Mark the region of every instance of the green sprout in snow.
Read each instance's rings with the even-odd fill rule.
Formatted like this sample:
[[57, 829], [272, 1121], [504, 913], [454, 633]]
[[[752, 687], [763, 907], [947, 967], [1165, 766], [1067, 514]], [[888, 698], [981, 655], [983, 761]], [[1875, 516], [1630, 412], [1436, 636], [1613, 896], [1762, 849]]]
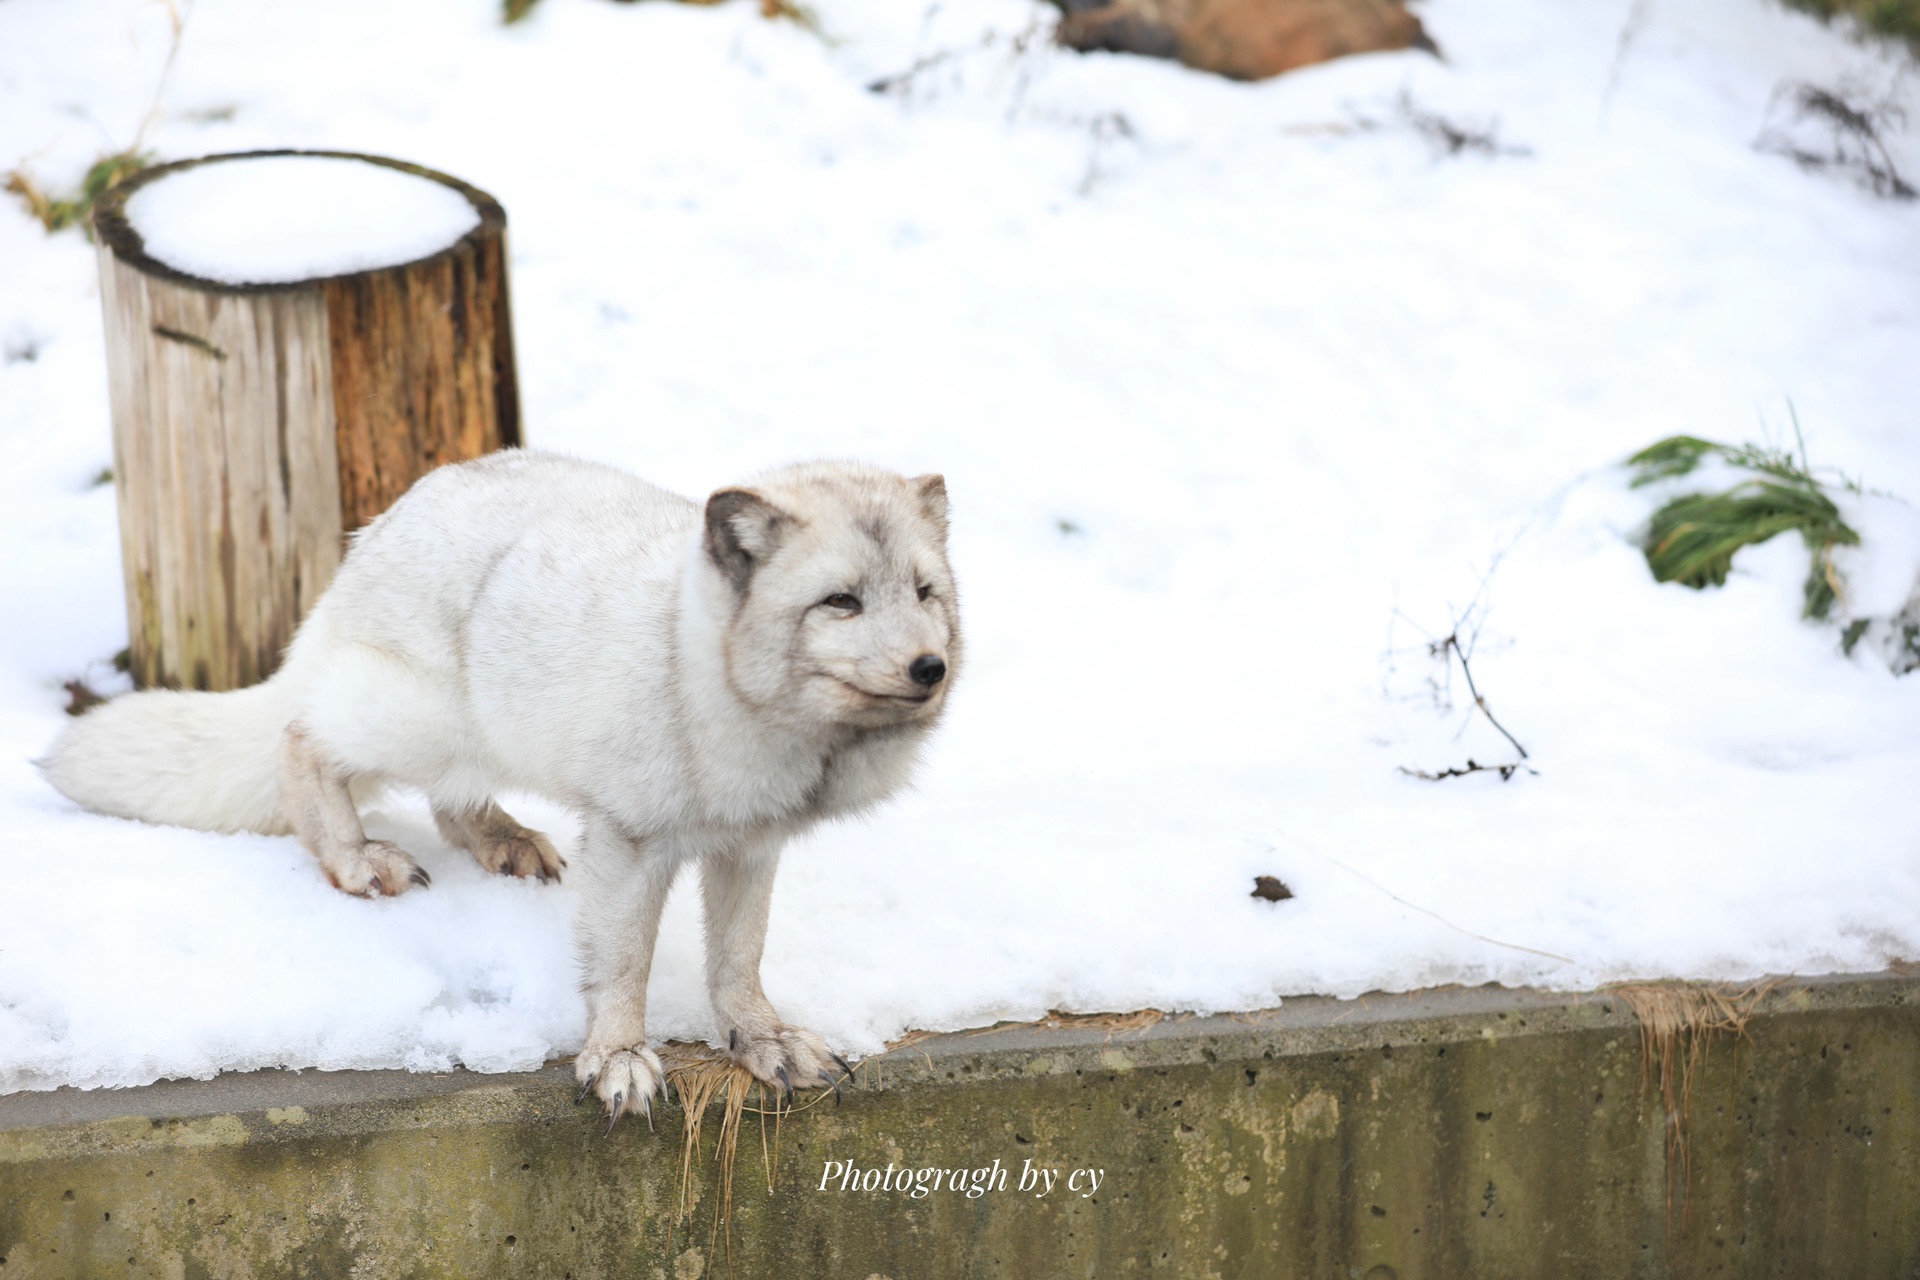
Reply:
[[1752, 476], [1723, 491], [1686, 494], [1670, 500], [1654, 513], [1641, 545], [1657, 582], [1678, 582], [1698, 589], [1725, 584], [1734, 554], [1744, 546], [1761, 543], [1783, 532], [1799, 531], [1811, 555], [1811, 564], [1803, 595], [1803, 618], [1826, 619], [1843, 593], [1843, 583], [1833, 560], [1834, 547], [1858, 545], [1859, 534], [1845, 523], [1822, 482], [1807, 464], [1803, 447], [1798, 455], [1754, 445], [1730, 446], [1690, 436], [1675, 436], [1658, 442], [1627, 460], [1635, 471], [1634, 488], [1687, 475], [1714, 458]]

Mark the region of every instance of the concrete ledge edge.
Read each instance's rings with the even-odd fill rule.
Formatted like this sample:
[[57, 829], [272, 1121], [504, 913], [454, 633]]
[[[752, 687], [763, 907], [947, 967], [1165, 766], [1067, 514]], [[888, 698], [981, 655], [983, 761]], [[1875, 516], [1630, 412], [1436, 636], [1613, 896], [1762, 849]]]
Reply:
[[[1205, 1062], [1230, 1067], [1279, 1058], [1444, 1046], [1461, 1041], [1561, 1034], [1619, 1035], [1638, 1032], [1631, 1009], [1609, 990], [1569, 993], [1487, 986], [1371, 995], [1353, 999], [1293, 997], [1276, 1009], [1241, 1014], [1175, 1015], [1140, 1030], [1110, 1030], [1098, 1026], [1017, 1024], [942, 1034], [861, 1061], [848, 1095], [1070, 1073], [1118, 1074]], [[245, 1145], [324, 1135], [494, 1124], [592, 1123], [588, 1111], [575, 1109], [571, 1068], [555, 1061], [536, 1071], [516, 1073], [264, 1070], [126, 1089], [30, 1091], [0, 1096], [0, 1164], [161, 1148]], [[1782, 979], [1760, 999], [1754, 1017], [1764, 1019], [1805, 1012], [1920, 1005], [1920, 967], [1904, 965], [1884, 972]], [[670, 1126], [678, 1124], [676, 1107], [660, 1109]]]

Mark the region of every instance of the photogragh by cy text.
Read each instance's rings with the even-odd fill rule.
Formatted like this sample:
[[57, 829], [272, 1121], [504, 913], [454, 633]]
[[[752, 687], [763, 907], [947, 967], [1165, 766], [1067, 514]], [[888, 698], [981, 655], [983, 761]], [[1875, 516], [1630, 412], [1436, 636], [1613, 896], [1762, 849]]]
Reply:
[[1037, 1165], [1028, 1158], [1017, 1173], [996, 1157], [990, 1166], [974, 1168], [918, 1167], [902, 1166], [890, 1161], [887, 1165], [863, 1167], [852, 1161], [826, 1160], [817, 1190], [905, 1193], [909, 1198], [922, 1199], [936, 1192], [956, 1193], [973, 1200], [991, 1192], [1017, 1191], [1042, 1199], [1057, 1190], [1084, 1198], [1094, 1197], [1105, 1177], [1105, 1169], [1085, 1167], [1063, 1168]]

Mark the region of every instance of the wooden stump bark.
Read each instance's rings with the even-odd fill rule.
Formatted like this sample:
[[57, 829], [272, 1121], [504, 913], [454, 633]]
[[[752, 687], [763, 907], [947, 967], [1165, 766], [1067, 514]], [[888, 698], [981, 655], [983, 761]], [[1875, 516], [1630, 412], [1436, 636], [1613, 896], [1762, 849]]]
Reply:
[[[117, 486], [129, 617], [131, 670], [136, 686], [225, 690], [257, 683], [274, 670], [298, 623], [329, 584], [350, 534], [374, 518], [429, 469], [522, 442], [508, 300], [504, 210], [486, 193], [443, 174], [389, 159], [348, 153], [275, 151], [211, 157], [148, 170], [108, 194], [95, 213], [107, 341]], [[145, 185], [192, 166], [300, 154], [364, 161], [445, 184], [469, 199], [480, 219], [474, 229], [440, 253], [401, 265], [289, 284], [234, 285], [201, 278], [155, 260], [126, 215], [126, 201]]]
[[1064, 13], [1055, 38], [1063, 45], [1082, 51], [1124, 52], [1179, 60], [1192, 67], [1236, 79], [1259, 80], [1299, 67], [1357, 53], [1415, 48], [1438, 53], [1417, 17], [1407, 10], [1405, 0], [1054, 0]]

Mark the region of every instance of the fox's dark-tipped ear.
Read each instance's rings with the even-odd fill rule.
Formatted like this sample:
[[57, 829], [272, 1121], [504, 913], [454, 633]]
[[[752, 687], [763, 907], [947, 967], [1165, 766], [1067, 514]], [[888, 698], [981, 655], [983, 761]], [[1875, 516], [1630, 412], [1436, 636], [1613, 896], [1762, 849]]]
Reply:
[[948, 499], [943, 475], [929, 474], [910, 479], [908, 483], [914, 490], [927, 519], [939, 529], [943, 537], [947, 533]]
[[738, 590], [744, 591], [756, 568], [772, 554], [790, 517], [759, 494], [749, 489], [730, 488], [717, 491], [710, 496], [705, 508], [706, 548], [709, 558]]

